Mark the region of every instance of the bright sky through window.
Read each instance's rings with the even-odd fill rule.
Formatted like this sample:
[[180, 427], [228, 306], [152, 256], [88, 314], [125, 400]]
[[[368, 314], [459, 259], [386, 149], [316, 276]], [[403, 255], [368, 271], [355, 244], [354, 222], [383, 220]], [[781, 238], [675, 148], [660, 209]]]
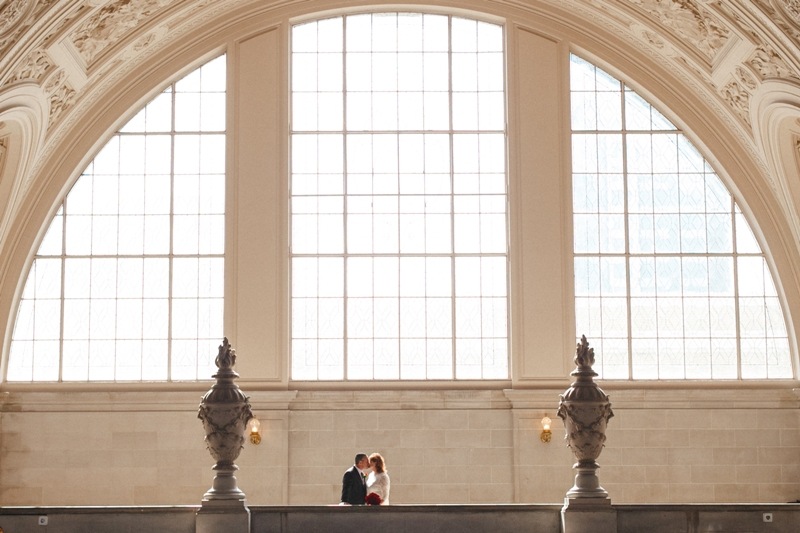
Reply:
[[292, 328], [292, 378], [298, 380], [447, 379], [504, 379], [508, 377], [506, 196], [503, 27], [463, 18], [413, 13], [378, 13], [324, 19], [292, 27], [292, 170], [291, 174]]
[[571, 56], [571, 75], [576, 331], [592, 340], [598, 359], [595, 369], [606, 379], [753, 379], [793, 377], [785, 319], [766, 260], [745, 218], [713, 169], [682, 132], [633, 90], [585, 60]]
[[55, 216], [33, 262], [17, 314], [7, 374], [8, 381], [150, 381], [210, 379], [215, 370], [214, 361], [222, 334], [225, 179], [225, 55], [213, 60], [165, 89], [113, 136], [78, 179]]

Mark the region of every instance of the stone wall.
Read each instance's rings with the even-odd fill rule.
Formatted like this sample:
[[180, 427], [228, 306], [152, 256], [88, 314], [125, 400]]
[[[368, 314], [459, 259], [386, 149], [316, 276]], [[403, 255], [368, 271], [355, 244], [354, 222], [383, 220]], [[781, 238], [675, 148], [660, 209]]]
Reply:
[[[573, 457], [564, 443], [562, 422], [555, 416], [558, 390], [488, 391], [310, 391], [250, 394], [254, 411], [262, 422], [263, 442], [257, 447], [248, 442], [237, 461], [239, 485], [252, 505], [324, 505], [338, 503], [341, 477], [358, 451], [383, 453], [392, 479], [392, 504], [560, 503], [573, 481]], [[213, 461], [204, 446], [202, 425], [195, 415], [202, 392], [147, 392], [6, 393], [0, 408], [0, 502], [4, 505], [197, 505], [211, 485]], [[600, 457], [599, 479], [614, 504], [663, 503], [782, 503], [800, 500], [800, 409], [793, 389], [608, 389], [616, 416], [610, 419], [606, 447]], [[545, 413], [553, 419], [553, 440], [546, 445], [539, 440], [540, 420]]]

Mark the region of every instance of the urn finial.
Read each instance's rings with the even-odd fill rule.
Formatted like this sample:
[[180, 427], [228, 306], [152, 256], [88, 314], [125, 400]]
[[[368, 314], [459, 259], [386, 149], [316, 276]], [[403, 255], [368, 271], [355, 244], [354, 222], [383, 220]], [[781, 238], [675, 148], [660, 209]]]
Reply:
[[215, 359], [216, 366], [222, 371], [232, 371], [233, 366], [235, 366], [236, 358], [235, 350], [231, 346], [226, 336], [224, 337], [222, 343], [218, 349], [218, 354]]
[[595, 362], [594, 349], [590, 347], [585, 335], [581, 335], [581, 340], [577, 345], [574, 360], [577, 367], [576, 370], [585, 371], [591, 371], [593, 375], [597, 375], [592, 368]]
[[206, 435], [205, 439], [208, 450], [216, 462], [213, 469], [216, 473], [212, 487], [204, 496], [204, 501], [221, 500], [244, 501], [245, 495], [238, 487], [234, 472], [239, 469], [234, 462], [238, 457], [245, 441], [245, 428], [247, 423], [253, 416], [249, 399], [233, 381], [239, 376], [233, 369], [236, 358], [235, 350], [231, 346], [226, 336], [218, 349], [218, 354], [215, 359], [215, 363], [219, 370], [213, 376], [217, 381], [203, 397], [199, 407], [198, 418], [202, 421]]
[[581, 341], [577, 344], [574, 361], [577, 367], [569, 374], [576, 379], [561, 397], [557, 414], [564, 422], [566, 432], [565, 439], [578, 461], [573, 467], [576, 471], [575, 484], [567, 494], [568, 499], [581, 498], [608, 498], [608, 493], [599, 484], [596, 471], [599, 467], [596, 461], [602, 451], [606, 438], [605, 432], [608, 421], [613, 415], [609, 398], [592, 379], [598, 374], [592, 369], [595, 360], [594, 353], [585, 336], [581, 336]]

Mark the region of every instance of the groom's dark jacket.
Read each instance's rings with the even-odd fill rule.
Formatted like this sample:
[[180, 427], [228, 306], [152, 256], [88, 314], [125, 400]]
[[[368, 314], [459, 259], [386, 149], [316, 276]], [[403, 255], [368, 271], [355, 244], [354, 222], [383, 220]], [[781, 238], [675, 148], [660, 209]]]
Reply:
[[342, 481], [342, 487], [341, 502], [347, 503], [353, 505], [365, 505], [366, 486], [364, 481], [358, 468], [354, 465], [344, 473]]

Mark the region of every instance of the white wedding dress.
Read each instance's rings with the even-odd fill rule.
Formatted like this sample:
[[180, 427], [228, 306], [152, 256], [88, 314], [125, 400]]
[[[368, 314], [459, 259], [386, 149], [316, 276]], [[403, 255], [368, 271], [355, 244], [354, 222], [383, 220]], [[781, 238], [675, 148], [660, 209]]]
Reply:
[[382, 500], [381, 505], [389, 505], [390, 483], [390, 479], [387, 472], [379, 473], [371, 472], [367, 480], [367, 494], [374, 492], [380, 496]]

